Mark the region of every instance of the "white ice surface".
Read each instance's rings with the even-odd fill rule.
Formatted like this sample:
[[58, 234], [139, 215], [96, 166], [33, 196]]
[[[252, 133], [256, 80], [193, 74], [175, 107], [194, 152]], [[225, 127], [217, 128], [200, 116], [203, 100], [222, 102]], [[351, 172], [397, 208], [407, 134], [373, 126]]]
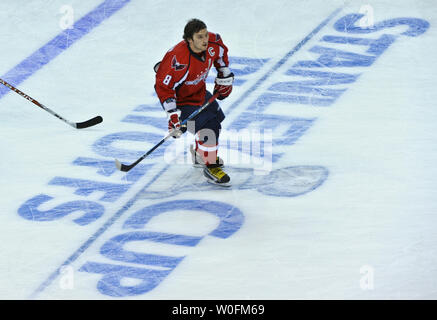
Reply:
[[[142, 208], [165, 201], [190, 199], [222, 202], [238, 208], [245, 216], [241, 228], [226, 240], [206, 235], [195, 248], [153, 243], [129, 243], [127, 250], [187, 257], [155, 288], [144, 294], [125, 298], [141, 299], [437, 299], [437, 107], [437, 43], [437, 8], [434, 1], [328, 1], [317, 0], [299, 1], [145, 1], [133, 0], [16, 87], [70, 120], [81, 121], [101, 114], [105, 121], [98, 126], [80, 131], [71, 128], [11, 91], [0, 99], [0, 145], [2, 174], [0, 180], [0, 299], [112, 299], [96, 288], [101, 275], [77, 271], [88, 261], [115, 263], [99, 253], [99, 248], [109, 239], [125, 231], [122, 226], [129, 216]], [[203, 184], [201, 173], [187, 164], [166, 164], [161, 158], [145, 159], [143, 164], [160, 162], [136, 182], [115, 202], [102, 202], [99, 191], [87, 196], [76, 195], [71, 187], [48, 184], [55, 176], [115, 183], [127, 183], [126, 174], [117, 172], [108, 177], [98, 174], [96, 168], [72, 165], [78, 156], [113, 161], [113, 157], [96, 156], [92, 145], [99, 139], [114, 132], [143, 131], [164, 136], [165, 122], [162, 129], [120, 121], [139, 105], [157, 103], [153, 95], [154, 75], [152, 67], [180, 39], [186, 20], [196, 16], [206, 22], [210, 31], [221, 33], [231, 56], [270, 59], [241, 86], [235, 86], [232, 96], [220, 103], [227, 117], [223, 124], [224, 130], [250, 104], [274, 83], [285, 79], [284, 72], [298, 61], [316, 59], [317, 55], [308, 51], [325, 35], [334, 35], [333, 22], [349, 13], [358, 13], [363, 4], [373, 6], [375, 22], [403, 17], [424, 19], [430, 23], [429, 30], [417, 37], [400, 36], [370, 67], [342, 68], [337, 72], [362, 73], [357, 81], [343, 86], [348, 90], [330, 107], [275, 102], [265, 110], [273, 114], [315, 119], [313, 125], [291, 146], [273, 146], [273, 152], [285, 152], [272, 169], [323, 167], [329, 172], [325, 181], [315, 189], [297, 196], [281, 197], [264, 194], [255, 189], [263, 183], [259, 175], [253, 188], [216, 189]], [[63, 1], [23, 1], [3, 4], [0, 14], [3, 25], [0, 32], [0, 71], [2, 75], [62, 31], [59, 26]], [[89, 200], [102, 204], [106, 212], [98, 219], [84, 227], [74, 223], [77, 213], [50, 221], [24, 220], [17, 212], [22, 203], [40, 194], [50, 195], [54, 200], [38, 209], [47, 210], [68, 201]], [[218, 218], [202, 212], [182, 209], [157, 216], [148, 225], [148, 231], [202, 236], [212, 231], [218, 224]], [[58, 268], [135, 196], [137, 200], [84, 251], [71, 262], [74, 279], [74, 288], [62, 287], [62, 275], [51, 277]], [[253, 85], [337, 8], [343, 8], [332, 20], [231, 112], [226, 109], [249, 91]], [[293, 188], [299, 183], [306, 188], [313, 182], [314, 171], [309, 170], [282, 179]], [[70, 1], [76, 20], [97, 6], [101, 1]], [[228, 167], [228, 172], [237, 185], [252, 168], [243, 164]], [[147, 151], [153, 144], [117, 141], [115, 147]], [[373, 270], [373, 289], [365, 290], [360, 287], [366, 265]], [[176, 187], [180, 184], [186, 189], [164, 197], [152, 196]], [[363, 54], [364, 49], [351, 45], [335, 47]], [[389, 31], [398, 34], [406, 29], [405, 25]], [[158, 179], [153, 179], [163, 168], [168, 168]], [[155, 115], [165, 117], [158, 105]], [[381, 31], [365, 37], [375, 37], [387, 32]], [[149, 191], [140, 192], [152, 180]]]

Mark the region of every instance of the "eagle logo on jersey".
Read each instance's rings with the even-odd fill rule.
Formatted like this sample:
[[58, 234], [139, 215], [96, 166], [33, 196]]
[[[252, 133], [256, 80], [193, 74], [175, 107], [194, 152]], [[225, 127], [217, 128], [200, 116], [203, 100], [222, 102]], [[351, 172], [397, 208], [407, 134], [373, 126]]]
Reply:
[[176, 71], [180, 71], [184, 69], [186, 69], [184, 68], [188, 65], [184, 64], [180, 64], [176, 59], [176, 57], [174, 54], [172, 61], [172, 69], [173, 67]]

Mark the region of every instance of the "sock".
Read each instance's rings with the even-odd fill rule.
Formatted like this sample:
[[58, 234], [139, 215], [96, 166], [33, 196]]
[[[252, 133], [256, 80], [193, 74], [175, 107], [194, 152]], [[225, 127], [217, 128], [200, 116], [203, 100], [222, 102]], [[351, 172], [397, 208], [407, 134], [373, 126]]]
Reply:
[[203, 161], [206, 165], [215, 164], [217, 160], [218, 144], [213, 144], [213, 145], [196, 140], [196, 146], [195, 151], [202, 156]]

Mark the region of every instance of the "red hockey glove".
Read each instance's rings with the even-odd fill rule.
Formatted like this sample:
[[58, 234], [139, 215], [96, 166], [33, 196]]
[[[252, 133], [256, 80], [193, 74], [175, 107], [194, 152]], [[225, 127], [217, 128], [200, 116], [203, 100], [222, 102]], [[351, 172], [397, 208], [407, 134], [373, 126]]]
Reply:
[[179, 118], [181, 114], [181, 110], [175, 109], [167, 112], [168, 120], [168, 129], [171, 134], [173, 138], [178, 138], [182, 135], [181, 126]]
[[168, 126], [168, 130], [174, 138], [179, 138], [182, 134], [180, 122], [179, 118], [181, 114], [181, 110], [177, 109], [176, 100], [175, 98], [169, 98], [163, 102], [162, 105], [167, 114]]
[[218, 98], [216, 99], [222, 100], [229, 96], [232, 91], [232, 87], [234, 78], [234, 74], [226, 67], [227, 68], [221, 68], [215, 80], [214, 94], [218, 92], [219, 94]]

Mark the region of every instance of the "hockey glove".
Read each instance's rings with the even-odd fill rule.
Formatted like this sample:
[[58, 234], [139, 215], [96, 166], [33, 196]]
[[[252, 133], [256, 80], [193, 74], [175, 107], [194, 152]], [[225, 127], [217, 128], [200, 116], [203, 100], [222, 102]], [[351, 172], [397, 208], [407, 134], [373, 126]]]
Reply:
[[181, 126], [179, 118], [181, 114], [181, 110], [175, 109], [168, 112], [167, 111], [168, 125], [168, 130], [171, 134], [173, 138], [178, 138], [182, 135]]
[[226, 67], [219, 69], [217, 76], [215, 80], [214, 94], [218, 92], [219, 94], [218, 98], [216, 99], [222, 100], [229, 96], [232, 91], [232, 87], [234, 78], [234, 74]]
[[174, 98], [170, 98], [166, 100], [165, 100], [162, 105], [164, 110], [166, 111], [168, 123], [168, 130], [171, 134], [173, 138], [179, 138], [182, 134], [180, 122], [179, 118], [181, 114], [181, 112], [178, 108], [177, 110], [176, 101]]

